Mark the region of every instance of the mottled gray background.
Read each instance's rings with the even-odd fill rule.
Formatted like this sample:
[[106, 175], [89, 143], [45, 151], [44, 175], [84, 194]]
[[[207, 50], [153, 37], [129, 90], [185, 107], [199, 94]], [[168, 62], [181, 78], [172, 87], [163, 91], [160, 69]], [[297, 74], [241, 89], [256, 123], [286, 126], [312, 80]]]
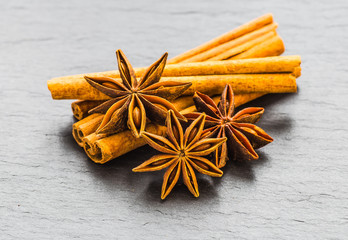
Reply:
[[[109, 239], [113, 238], [168, 239], [182, 238], [189, 239], [347, 239], [348, 228], [347, 131], [348, 16], [348, 5], [347, 1], [210, 1], [123, 1], [9, 1], [1, 0], [0, 15], [0, 123], [0, 239]], [[194, 199], [183, 184], [176, 186], [166, 201], [159, 200], [163, 172], [134, 174], [130, 170], [156, 153], [149, 148], [144, 147], [106, 165], [94, 165], [71, 137], [71, 126], [74, 121], [70, 109], [70, 101], [52, 101], [46, 86], [46, 80], [56, 76], [116, 69], [115, 49], [122, 48], [134, 66], [149, 65], [166, 50], [173, 56], [214, 37], [267, 12], [272, 12], [279, 25], [279, 32], [286, 45], [286, 54], [301, 54], [303, 74], [298, 80], [299, 94], [265, 96], [250, 105], [266, 107], [266, 112], [259, 125], [275, 138], [274, 142], [259, 151], [260, 160], [250, 163], [228, 163], [223, 179], [215, 179], [199, 175], [200, 198]]]

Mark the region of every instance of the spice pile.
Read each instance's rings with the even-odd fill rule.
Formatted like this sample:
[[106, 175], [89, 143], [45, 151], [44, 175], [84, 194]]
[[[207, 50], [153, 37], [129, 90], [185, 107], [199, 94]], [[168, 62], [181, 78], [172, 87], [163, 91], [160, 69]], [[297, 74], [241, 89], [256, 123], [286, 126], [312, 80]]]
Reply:
[[168, 195], [178, 180], [181, 173], [185, 184], [195, 197], [199, 195], [194, 169], [201, 173], [217, 177], [223, 176], [220, 168], [224, 167], [228, 159], [239, 160], [253, 160], [259, 158], [255, 150], [273, 141], [270, 136], [254, 124], [259, 120], [264, 110], [260, 108], [247, 108], [234, 115], [234, 108], [269, 93], [291, 93], [297, 90], [296, 79], [301, 73], [301, 56], [277, 56], [284, 52], [284, 45], [276, 30], [277, 26], [271, 14], [266, 14], [216, 38], [167, 61], [167, 52], [148, 68], [133, 68], [121, 50], [116, 51], [118, 71], [113, 71], [60, 77], [47, 81], [53, 99], [79, 99], [71, 104], [74, 115], [79, 121], [74, 124], [72, 133], [78, 145], [84, 148], [87, 154], [94, 162], [103, 164], [143, 145], [147, 144], [165, 154], [155, 156], [133, 170], [137, 172], [161, 170], [168, 167], [164, 177], [162, 189], [162, 200]]

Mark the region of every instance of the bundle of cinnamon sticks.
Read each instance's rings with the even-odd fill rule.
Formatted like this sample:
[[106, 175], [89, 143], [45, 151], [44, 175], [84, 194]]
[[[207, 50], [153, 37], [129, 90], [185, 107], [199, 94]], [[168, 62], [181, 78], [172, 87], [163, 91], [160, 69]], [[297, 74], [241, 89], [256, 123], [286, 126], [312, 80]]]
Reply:
[[[186, 90], [183, 95], [172, 102], [181, 113], [195, 112], [192, 97], [196, 91], [209, 95], [217, 102], [219, 98], [214, 96], [220, 95], [226, 84], [231, 84], [235, 93], [235, 104], [238, 106], [269, 93], [291, 93], [297, 90], [296, 80], [301, 74], [301, 56], [278, 56], [285, 51], [283, 42], [276, 31], [278, 24], [274, 22], [271, 14], [266, 14], [184, 53], [170, 59], [164, 69], [161, 81], [192, 82], [191, 87]], [[51, 92], [53, 99], [79, 99], [71, 104], [74, 116], [80, 121], [74, 123], [72, 133], [78, 145], [84, 148], [88, 156], [96, 163], [104, 163], [146, 144], [143, 138], [135, 138], [129, 130], [106, 137], [95, 133], [103, 118], [103, 114], [96, 113], [89, 115], [87, 111], [111, 98], [89, 85], [83, 76], [98, 77], [102, 76], [119, 79], [120, 75], [118, 71], [103, 72], [77, 75], [54, 78], [48, 81], [48, 87]], [[149, 124], [145, 131], [159, 135], [165, 135], [165, 127], [154, 124]], [[137, 77], [141, 76], [147, 68], [136, 68], [135, 73]]]

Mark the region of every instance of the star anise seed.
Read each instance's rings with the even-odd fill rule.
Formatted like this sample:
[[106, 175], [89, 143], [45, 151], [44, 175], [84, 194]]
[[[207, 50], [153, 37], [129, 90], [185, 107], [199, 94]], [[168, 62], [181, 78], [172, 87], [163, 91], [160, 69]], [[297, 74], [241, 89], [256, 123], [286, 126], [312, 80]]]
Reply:
[[169, 110], [166, 122], [167, 130], [167, 138], [149, 133], [145, 132], [142, 135], [150, 146], [165, 154], [156, 155], [132, 170], [136, 172], [158, 171], [168, 167], [164, 175], [161, 198], [165, 199], [177, 182], [182, 173], [184, 183], [192, 194], [196, 197], [199, 197], [198, 185], [194, 169], [201, 173], [215, 177], [221, 177], [223, 172], [207, 159], [203, 157], [214, 151], [222, 144], [226, 141], [226, 138], [206, 138], [207, 134], [203, 135], [203, 131], [206, 115], [203, 113], [192, 122], [184, 132], [182, 127], [178, 119], [172, 110]]
[[[207, 114], [206, 121], [206, 131], [210, 133], [208, 137], [215, 138], [227, 137], [227, 141], [215, 150], [215, 165], [220, 168], [224, 167], [229, 155], [231, 156], [233, 160], [252, 160], [260, 158], [254, 149], [260, 148], [273, 141], [273, 139], [264, 131], [260, 128], [254, 125], [260, 118], [264, 112], [264, 108], [255, 107], [245, 108], [234, 115], [234, 96], [232, 88], [230, 85], [226, 85], [221, 97], [220, 101], [217, 106], [212, 99], [208, 96], [198, 92], [195, 93], [194, 100], [197, 110]], [[187, 113], [185, 116], [189, 121], [193, 121], [199, 117], [201, 113]]]
[[112, 98], [100, 105], [89, 111], [89, 113], [104, 113], [105, 115], [102, 122], [96, 132], [99, 134], [111, 135], [122, 131], [127, 128], [131, 129], [135, 137], [140, 137], [141, 133], [145, 130], [147, 118], [153, 122], [164, 125], [168, 109], [171, 109], [181, 120], [186, 121], [185, 117], [179, 113], [173, 104], [169, 102], [180, 96], [185, 90], [191, 86], [191, 83], [179, 83], [171, 81], [167, 81], [159, 82], [166, 63], [167, 52], [158, 60], [147, 69], [142, 78], [138, 82], [134, 71], [128, 60], [121, 50], [117, 50], [116, 53], [118, 63], [118, 67], [122, 81], [108, 77], [91, 77], [85, 76], [86, 81], [92, 86], [103, 93]]

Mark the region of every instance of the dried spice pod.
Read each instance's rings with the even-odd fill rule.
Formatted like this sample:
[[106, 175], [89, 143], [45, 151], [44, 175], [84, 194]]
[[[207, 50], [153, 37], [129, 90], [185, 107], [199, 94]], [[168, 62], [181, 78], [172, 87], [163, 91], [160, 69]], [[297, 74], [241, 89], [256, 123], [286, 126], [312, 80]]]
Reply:
[[208, 96], [198, 92], [194, 96], [194, 101], [198, 112], [183, 114], [190, 121], [194, 121], [200, 117], [201, 112], [207, 113], [206, 122], [206, 132], [210, 132], [209, 137], [218, 138], [227, 137], [227, 141], [214, 151], [216, 166], [220, 168], [224, 167], [229, 155], [231, 156], [233, 160], [251, 160], [258, 159], [258, 155], [254, 149], [260, 148], [273, 141], [273, 139], [264, 131], [260, 128], [254, 125], [260, 118], [265, 110], [257, 107], [245, 108], [234, 115], [234, 94], [231, 85], [226, 85], [221, 97], [220, 101], [217, 106], [214, 101]]
[[177, 182], [182, 173], [184, 183], [192, 194], [196, 197], [199, 197], [198, 185], [194, 169], [201, 173], [216, 177], [221, 177], [223, 172], [207, 159], [203, 157], [213, 152], [226, 141], [226, 138], [206, 138], [207, 134], [203, 131], [206, 115], [202, 114], [192, 122], [190, 126], [184, 131], [178, 119], [172, 110], [169, 110], [166, 122], [167, 130], [166, 129], [167, 138], [146, 132], [143, 133], [143, 137], [150, 146], [164, 154], [157, 155], [146, 161], [144, 163], [133, 169], [134, 172], [139, 172], [156, 171], [168, 168], [165, 172], [162, 187], [161, 199], [165, 199], [171, 191]]
[[118, 62], [118, 66], [122, 82], [112, 78], [106, 77], [89, 77], [85, 76], [86, 81], [93, 87], [113, 99], [111, 99], [90, 110], [89, 113], [102, 113], [106, 115], [95, 133], [106, 135], [114, 134], [123, 131], [128, 127], [132, 132], [135, 137], [140, 137], [141, 133], [145, 130], [147, 118], [149, 118], [153, 123], [164, 124], [167, 112], [170, 108], [181, 120], [186, 120], [170, 101], [180, 96], [185, 90], [191, 86], [191, 83], [182, 82], [178, 83], [173, 81], [159, 82], [167, 59], [167, 52], [158, 60], [147, 69], [142, 78], [138, 82], [134, 71], [128, 60], [121, 50], [117, 50], [116, 53]]

